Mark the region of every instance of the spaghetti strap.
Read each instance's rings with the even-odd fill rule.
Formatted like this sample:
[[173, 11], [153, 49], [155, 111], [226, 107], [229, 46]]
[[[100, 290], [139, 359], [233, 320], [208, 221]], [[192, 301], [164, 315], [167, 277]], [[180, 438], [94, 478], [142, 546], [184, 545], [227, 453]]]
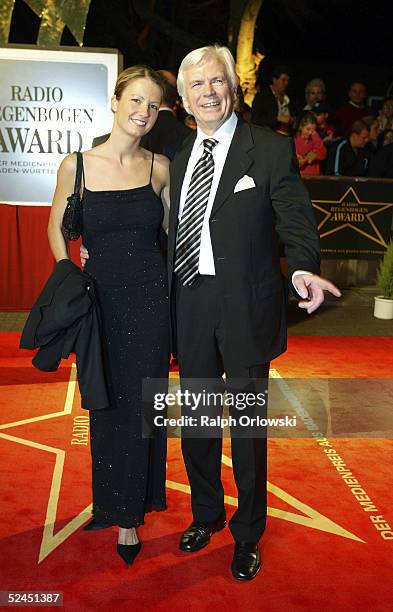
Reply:
[[153, 170], [154, 156], [154, 152], [152, 152], [152, 157], [150, 173], [149, 182], [149, 186], [151, 183], [152, 176]]
[[84, 169], [83, 154], [81, 151], [80, 154], [81, 165], [82, 175], [81, 186], [82, 194], [82, 198], [85, 186], [85, 176]]

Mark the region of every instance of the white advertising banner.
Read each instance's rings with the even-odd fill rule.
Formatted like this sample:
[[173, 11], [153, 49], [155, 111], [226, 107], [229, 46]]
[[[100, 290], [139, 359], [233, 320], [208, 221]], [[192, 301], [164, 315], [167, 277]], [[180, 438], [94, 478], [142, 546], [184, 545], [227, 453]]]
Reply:
[[101, 51], [51, 50], [8, 47], [0, 50], [0, 203], [31, 205], [50, 205], [55, 187], [57, 169], [64, 156], [74, 151], [90, 149], [93, 137], [107, 133], [111, 130], [113, 116], [110, 110], [110, 102], [118, 72], [119, 55], [115, 50]]

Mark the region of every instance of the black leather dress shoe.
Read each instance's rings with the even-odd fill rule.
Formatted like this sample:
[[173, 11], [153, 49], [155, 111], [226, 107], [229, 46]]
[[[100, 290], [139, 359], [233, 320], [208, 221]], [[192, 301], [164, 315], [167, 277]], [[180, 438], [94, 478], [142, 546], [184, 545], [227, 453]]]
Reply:
[[195, 552], [203, 548], [208, 545], [212, 534], [221, 530], [226, 526], [226, 515], [223, 513], [216, 521], [209, 523], [207, 522], [193, 521], [189, 527], [184, 532], [181, 537], [179, 546], [180, 550], [188, 552]]
[[261, 566], [260, 554], [259, 552], [258, 543], [239, 542], [235, 542], [235, 549], [231, 568], [233, 577], [239, 580], [245, 581], [253, 579], [258, 572]]
[[108, 528], [113, 526], [109, 523], [98, 519], [93, 517], [88, 523], [84, 525], [82, 529], [86, 531], [90, 531]]

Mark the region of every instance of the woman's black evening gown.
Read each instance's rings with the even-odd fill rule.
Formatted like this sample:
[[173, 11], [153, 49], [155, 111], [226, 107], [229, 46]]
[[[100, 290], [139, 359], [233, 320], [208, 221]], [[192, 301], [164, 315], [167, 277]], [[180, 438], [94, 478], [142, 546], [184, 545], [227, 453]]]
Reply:
[[91, 191], [85, 188], [83, 202], [83, 241], [90, 254], [84, 270], [94, 279], [103, 321], [104, 351], [106, 355], [108, 382], [111, 404], [109, 409], [90, 412], [90, 428], [92, 459], [93, 517], [124, 528], [136, 527], [144, 522], [144, 513], [150, 510], [161, 510], [166, 508], [165, 487], [166, 443], [164, 437], [142, 438], [142, 378], [164, 378], [168, 377], [169, 357], [169, 324], [166, 265], [158, 240], [163, 214], [163, 204], [153, 190], [150, 173], [149, 183], [142, 187], [127, 190]]

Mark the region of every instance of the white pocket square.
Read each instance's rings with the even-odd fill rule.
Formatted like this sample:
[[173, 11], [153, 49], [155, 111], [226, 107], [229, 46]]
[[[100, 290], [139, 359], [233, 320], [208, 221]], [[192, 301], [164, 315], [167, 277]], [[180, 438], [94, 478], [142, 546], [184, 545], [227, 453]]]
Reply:
[[256, 186], [254, 181], [253, 178], [247, 175], [244, 175], [244, 176], [240, 178], [236, 184], [234, 189], [234, 193], [244, 190], [252, 188]]

